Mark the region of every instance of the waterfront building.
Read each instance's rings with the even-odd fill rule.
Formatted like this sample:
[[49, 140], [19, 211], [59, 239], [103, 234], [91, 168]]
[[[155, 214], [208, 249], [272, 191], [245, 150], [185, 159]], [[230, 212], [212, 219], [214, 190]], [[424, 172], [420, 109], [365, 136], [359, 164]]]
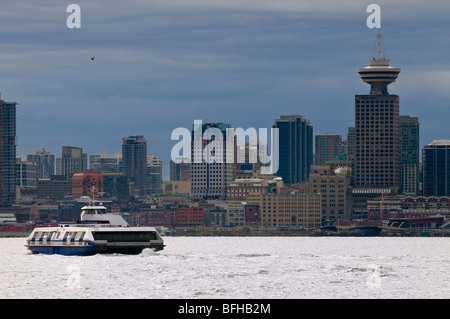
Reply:
[[321, 195], [321, 206], [323, 223], [331, 222], [341, 220], [352, 220], [352, 186], [351, 169], [348, 167], [339, 167], [333, 168], [329, 165], [317, 165], [311, 167], [310, 181], [311, 191]]
[[245, 226], [245, 203], [241, 202], [232, 202], [232, 201], [227, 203], [226, 210], [226, 225], [229, 226], [236, 226], [241, 227]]
[[300, 115], [288, 115], [286, 116], [281, 116], [280, 119], [275, 120], [274, 128], [278, 128], [279, 132], [279, 167], [276, 175], [282, 177], [284, 183], [288, 185], [307, 182], [309, 177], [310, 167], [313, 163], [313, 128], [309, 120]]
[[203, 207], [186, 207], [182, 208], [175, 208], [175, 222], [176, 226], [181, 227], [187, 227], [204, 226], [205, 221], [204, 220], [204, 211]]
[[259, 205], [251, 205], [247, 204], [244, 206], [245, 212], [245, 226], [254, 227], [260, 227], [261, 225], [261, 218], [260, 209]]
[[285, 191], [278, 190], [277, 192], [263, 194], [261, 193], [254, 193], [248, 194], [246, 203], [250, 205], [258, 205], [260, 211], [262, 227], [317, 227], [322, 225], [321, 195], [316, 193], [308, 193], [285, 189]]
[[166, 212], [165, 208], [159, 205], [155, 205], [143, 205], [138, 212], [133, 212], [132, 217], [131, 224], [141, 226], [166, 226]]
[[37, 164], [37, 178], [50, 178], [50, 176], [55, 174], [55, 156], [53, 153], [45, 151], [44, 148], [37, 149], [35, 154], [28, 154], [26, 160]]
[[423, 196], [450, 196], [450, 140], [436, 140], [422, 148], [422, 175], [423, 181], [422, 186]]
[[[147, 142], [142, 134], [137, 136], [133, 136], [123, 137], [122, 151], [123, 171], [124, 175], [128, 177], [129, 181], [134, 184], [135, 195], [142, 196], [146, 195], [147, 167]], [[131, 191], [134, 189], [131, 186]]]
[[16, 102], [7, 102], [2, 100], [0, 95], [0, 206], [9, 206], [16, 201], [16, 142], [17, 138], [16, 133]]
[[375, 188], [373, 187], [369, 188], [352, 188], [352, 220], [365, 220], [369, 218], [367, 203], [370, 201], [390, 196], [394, 196], [396, 195], [391, 188]]
[[384, 197], [379, 199], [368, 201], [368, 219], [373, 220], [388, 220], [392, 218], [420, 218], [443, 217], [448, 221], [450, 218], [450, 196], [395, 196], [386, 198]]

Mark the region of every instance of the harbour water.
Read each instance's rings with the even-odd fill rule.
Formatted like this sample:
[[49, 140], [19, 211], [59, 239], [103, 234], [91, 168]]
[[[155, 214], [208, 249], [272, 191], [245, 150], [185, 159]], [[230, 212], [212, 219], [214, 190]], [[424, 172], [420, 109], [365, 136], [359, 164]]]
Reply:
[[450, 298], [450, 238], [397, 237], [164, 237], [166, 248], [162, 251], [144, 250], [140, 255], [126, 255], [114, 254], [83, 257], [52, 255], [33, 255], [24, 248], [25, 238], [0, 238], [0, 299], [71, 298], [95, 299], [100, 298], [147, 298], [192, 299], [214, 298], [263, 299], [298, 299], [333, 298], [348, 299], [371, 298], [424, 298], [429, 299]]

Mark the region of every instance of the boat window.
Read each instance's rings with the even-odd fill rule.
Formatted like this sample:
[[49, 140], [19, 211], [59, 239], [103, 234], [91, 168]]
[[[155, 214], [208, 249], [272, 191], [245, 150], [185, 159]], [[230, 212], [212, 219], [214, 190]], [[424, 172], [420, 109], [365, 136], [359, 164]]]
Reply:
[[78, 240], [81, 241], [83, 240], [86, 233], [87, 232], [81, 232], [80, 236]]
[[[70, 232], [67, 234], [67, 238], [65, 237], [65, 239], [68, 239], [71, 241], [74, 241], [75, 237], [74, 239], [75, 236], [74, 235], [75, 232]], [[68, 238], [69, 237], [70, 235], [70, 238]]]
[[113, 232], [103, 231], [94, 233], [94, 240], [106, 240], [120, 242], [136, 242], [153, 240], [157, 239], [155, 232]]

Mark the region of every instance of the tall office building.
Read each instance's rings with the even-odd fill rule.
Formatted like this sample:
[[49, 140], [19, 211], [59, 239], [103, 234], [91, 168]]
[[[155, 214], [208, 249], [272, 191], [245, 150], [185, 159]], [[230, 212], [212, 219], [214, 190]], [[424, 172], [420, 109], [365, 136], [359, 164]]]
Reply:
[[180, 157], [177, 159], [181, 162], [179, 163], [175, 163], [172, 159], [170, 162], [170, 181], [190, 181], [190, 175], [191, 167], [190, 158], [188, 162], [187, 158]]
[[16, 172], [17, 180], [16, 196], [19, 201], [22, 197], [28, 195], [26, 194], [31, 194], [35, 195], [37, 187], [37, 164], [29, 161], [24, 161], [20, 158], [16, 158]]
[[55, 155], [50, 152], [46, 152], [44, 148], [40, 149], [37, 149], [35, 154], [27, 154], [27, 161], [33, 162], [33, 163], [37, 164], [37, 174], [38, 178], [50, 178], [51, 175], [55, 175]]
[[0, 204], [3, 206], [7, 206], [13, 203], [16, 199], [16, 108], [17, 102], [6, 102], [0, 99], [0, 161]]
[[417, 117], [404, 116], [400, 116], [399, 120], [400, 140], [400, 186], [399, 193], [406, 195], [418, 195], [419, 177], [419, 122]]
[[16, 198], [15, 194], [16, 188], [16, 108], [17, 102], [6, 102], [0, 98], [0, 206], [8, 206], [14, 202]]
[[315, 165], [323, 165], [327, 162], [338, 156], [342, 155], [342, 138], [340, 135], [330, 134], [326, 134], [322, 135], [315, 135]]
[[[367, 67], [358, 70], [362, 81], [370, 85], [370, 95], [355, 95], [355, 135], [356, 139], [355, 158], [355, 186], [362, 188], [384, 188], [399, 189], [399, 161], [400, 157], [399, 146], [399, 97], [388, 93], [388, 85], [396, 80], [401, 69], [391, 67], [388, 60], [380, 57], [380, 46], [378, 46], [378, 59], [373, 58]], [[380, 43], [380, 37], [377, 42]]]
[[[235, 149], [234, 145], [227, 150], [227, 144], [235, 141], [234, 137], [228, 142], [227, 137], [226, 130], [232, 127], [230, 124], [218, 123], [194, 123], [193, 128], [192, 140], [191, 181], [191, 197], [197, 199], [205, 198], [218, 199], [225, 199], [227, 194], [227, 185], [232, 180], [233, 172], [233, 161], [226, 161], [227, 151]], [[216, 133], [221, 138], [213, 137], [214, 133]]]
[[104, 173], [119, 173], [120, 170], [120, 166], [121, 154], [115, 154], [112, 158], [108, 153], [104, 153], [102, 152], [95, 155], [91, 155], [90, 158], [90, 169], [96, 170], [96, 171]]
[[424, 196], [450, 196], [450, 140], [436, 140], [422, 148], [422, 168], [423, 180], [422, 187]]
[[313, 163], [313, 128], [309, 121], [300, 115], [288, 115], [276, 120], [273, 127], [279, 129], [279, 167], [276, 175], [282, 177], [284, 184], [291, 184], [302, 183], [307, 182], [309, 177], [310, 167]]
[[347, 145], [347, 150], [346, 155], [349, 156], [355, 156], [355, 127], [348, 127], [347, 139], [346, 140]]
[[146, 190], [149, 195], [156, 193], [162, 193], [163, 184], [162, 171], [162, 159], [154, 155], [149, 154], [151, 155], [147, 155], [147, 173]]
[[135, 195], [146, 196], [147, 164], [147, 142], [142, 134], [137, 136], [129, 136], [123, 138], [122, 151], [123, 171], [124, 175], [128, 177], [130, 182], [134, 182]]
[[56, 169], [57, 175], [63, 175], [70, 181], [74, 173], [78, 172], [82, 172], [87, 169], [87, 154], [83, 153], [83, 149], [78, 147], [64, 146], [62, 148], [62, 157], [56, 159]]

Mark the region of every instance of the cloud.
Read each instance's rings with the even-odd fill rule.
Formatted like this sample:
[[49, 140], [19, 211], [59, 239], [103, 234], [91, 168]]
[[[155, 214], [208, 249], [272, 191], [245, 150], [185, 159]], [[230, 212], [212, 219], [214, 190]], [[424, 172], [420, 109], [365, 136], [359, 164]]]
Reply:
[[443, 65], [438, 68], [427, 68], [421, 67], [411, 68], [403, 71], [402, 78], [398, 80], [398, 87], [402, 94], [410, 96], [423, 95], [425, 94], [435, 96], [439, 98], [450, 98], [450, 65]]
[[[315, 133], [336, 132], [344, 134], [353, 120], [354, 95], [368, 92], [368, 86], [360, 81], [357, 69], [364, 66], [376, 51], [376, 31], [366, 28], [366, 6], [374, 1], [296, 0], [191, 0], [150, 0], [112, 1], [85, 0], [73, 1], [82, 7], [82, 28], [78, 30], [66, 28], [67, 3], [57, 3], [53, 0], [19, 1], [4, 3], [0, 15], [0, 69], [4, 75], [0, 80], [2, 99], [20, 102], [18, 137], [20, 155], [26, 155], [41, 146], [60, 155], [61, 146], [69, 144], [82, 147], [90, 154], [106, 151], [112, 154], [121, 151], [121, 136], [143, 133], [150, 142], [150, 150], [167, 162], [171, 147], [170, 134], [175, 127], [190, 127], [194, 119], [225, 122], [237, 127], [270, 127], [281, 114], [300, 113], [312, 121]], [[392, 92], [399, 92], [403, 101], [408, 100], [408, 110], [419, 109], [418, 102], [407, 97], [427, 94], [429, 99], [448, 97], [448, 68], [439, 68], [447, 60], [449, 32], [447, 26], [449, 2], [434, 0], [428, 1], [377, 1], [382, 10], [382, 31], [387, 54], [394, 65], [402, 68], [398, 82], [392, 85]], [[443, 108], [437, 106], [429, 112]]]

